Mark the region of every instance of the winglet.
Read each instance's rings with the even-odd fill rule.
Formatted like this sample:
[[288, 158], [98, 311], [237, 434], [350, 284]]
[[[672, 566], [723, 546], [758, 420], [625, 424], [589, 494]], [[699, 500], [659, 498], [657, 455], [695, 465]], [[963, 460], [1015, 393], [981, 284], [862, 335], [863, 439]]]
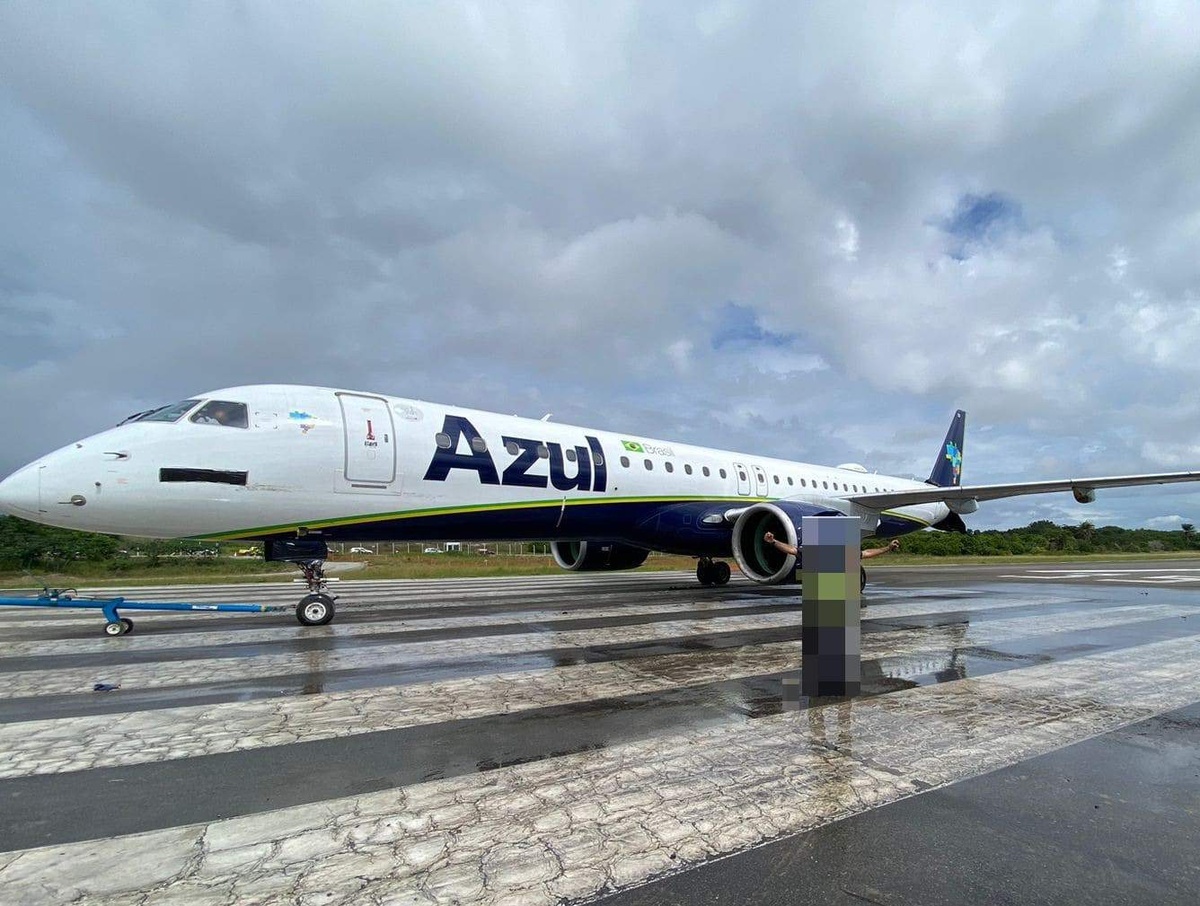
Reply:
[[961, 484], [962, 462], [966, 414], [964, 410], [957, 410], [945, 437], [930, 475], [925, 483], [938, 487], [957, 487]]

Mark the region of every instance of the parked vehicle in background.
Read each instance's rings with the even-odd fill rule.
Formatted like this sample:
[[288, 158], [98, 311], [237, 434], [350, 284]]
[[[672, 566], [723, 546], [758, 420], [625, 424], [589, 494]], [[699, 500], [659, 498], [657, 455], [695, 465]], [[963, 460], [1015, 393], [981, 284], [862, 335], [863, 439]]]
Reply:
[[349, 550], [351, 554], [374, 554], [375, 552], [368, 548], [359, 546], [357, 547], [353, 547]]
[[426, 547], [422, 553], [429, 554], [440, 554], [444, 552], [436, 547]]

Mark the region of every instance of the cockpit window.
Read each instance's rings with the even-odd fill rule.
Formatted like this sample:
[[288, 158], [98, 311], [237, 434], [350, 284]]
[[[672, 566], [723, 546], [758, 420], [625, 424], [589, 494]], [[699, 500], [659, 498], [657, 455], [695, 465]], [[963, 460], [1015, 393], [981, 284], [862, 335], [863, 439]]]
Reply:
[[122, 425], [134, 422], [146, 421], [169, 422], [174, 422], [181, 418], [184, 414], [199, 403], [200, 399], [189, 399], [173, 404], [163, 406], [137, 413], [130, 416], [120, 423]]
[[199, 409], [190, 419], [193, 423], [204, 424], [211, 424], [242, 428], [248, 428], [248, 413], [246, 404], [237, 402], [211, 400]]

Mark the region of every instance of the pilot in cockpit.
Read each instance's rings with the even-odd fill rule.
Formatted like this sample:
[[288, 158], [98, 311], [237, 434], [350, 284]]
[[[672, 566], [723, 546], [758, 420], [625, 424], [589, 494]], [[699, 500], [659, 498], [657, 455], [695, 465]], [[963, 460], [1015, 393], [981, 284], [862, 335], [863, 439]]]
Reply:
[[246, 428], [248, 423], [245, 404], [222, 401], [209, 401], [196, 414], [192, 416], [191, 421], [198, 424], [212, 424], [233, 427]]

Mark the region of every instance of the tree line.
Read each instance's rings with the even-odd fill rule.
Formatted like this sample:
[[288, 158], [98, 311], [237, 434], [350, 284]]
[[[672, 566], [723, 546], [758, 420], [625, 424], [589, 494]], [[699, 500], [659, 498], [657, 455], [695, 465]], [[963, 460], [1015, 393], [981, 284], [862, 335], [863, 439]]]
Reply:
[[156, 541], [139, 539], [135, 542], [113, 536], [61, 529], [30, 522], [16, 517], [0, 517], [0, 570], [63, 570], [73, 563], [106, 563], [118, 569], [128, 568], [133, 550], [150, 565], [156, 565], [162, 557], [186, 556], [191, 557], [214, 556], [217, 552], [216, 544], [193, 541]]
[[1143, 529], [1129, 529], [1113, 526], [1098, 527], [1086, 521], [1074, 526], [1057, 524], [1048, 520], [1038, 520], [1024, 527], [1005, 530], [970, 530], [965, 534], [938, 532], [919, 532], [902, 538], [902, 549], [907, 553], [930, 556], [979, 556], [1182, 552], [1200, 549], [1200, 543], [1192, 523], [1182, 523], [1180, 530], [1166, 531]]
[[[1025, 527], [1005, 530], [971, 530], [964, 534], [924, 531], [903, 537], [902, 548], [906, 553], [929, 556], [979, 556], [1180, 552], [1200, 550], [1200, 540], [1192, 523], [1183, 523], [1178, 531], [1127, 529], [1115, 526], [1097, 527], [1087, 521], [1075, 526], [1056, 524], [1048, 520], [1038, 520]], [[149, 566], [157, 565], [163, 557], [211, 557], [228, 552], [215, 542], [134, 540], [54, 528], [11, 517], [0, 517], [0, 570], [64, 569], [73, 562], [104, 563], [118, 570], [127, 569], [139, 562]]]

